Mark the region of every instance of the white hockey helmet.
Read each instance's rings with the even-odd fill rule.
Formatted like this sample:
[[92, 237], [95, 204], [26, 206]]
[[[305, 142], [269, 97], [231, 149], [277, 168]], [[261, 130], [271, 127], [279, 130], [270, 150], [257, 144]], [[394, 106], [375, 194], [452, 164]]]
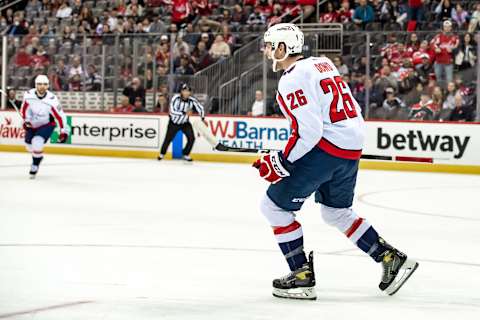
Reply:
[[35, 86], [39, 84], [44, 84], [49, 85], [49, 80], [47, 76], [43, 75], [38, 75], [35, 79]]
[[[264, 34], [264, 43], [271, 43], [271, 52], [269, 58], [273, 60], [273, 69], [276, 73], [276, 66], [277, 62], [284, 61], [289, 55], [302, 53], [304, 44], [304, 35], [302, 31], [295, 25], [290, 23], [281, 23], [270, 27]], [[286, 48], [286, 52], [285, 56], [281, 59], [275, 59], [274, 54], [278, 47], [279, 47], [280, 43], [284, 43]]]

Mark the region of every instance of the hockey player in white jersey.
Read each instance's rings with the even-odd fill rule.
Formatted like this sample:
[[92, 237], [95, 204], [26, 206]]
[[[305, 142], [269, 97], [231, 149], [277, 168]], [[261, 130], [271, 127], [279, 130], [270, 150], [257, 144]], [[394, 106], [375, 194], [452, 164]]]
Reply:
[[261, 203], [261, 210], [271, 225], [275, 236], [291, 270], [289, 274], [273, 281], [273, 295], [277, 297], [316, 300], [313, 252], [307, 258], [304, 251], [302, 226], [295, 219], [295, 212], [300, 210], [305, 200], [314, 193], [316, 202], [321, 204], [321, 214], [326, 223], [335, 227], [376, 262], [382, 265], [383, 271], [379, 288], [390, 295], [396, 293], [418, 266], [418, 262], [408, 259], [406, 255], [387, 243], [367, 220], [357, 215], [352, 206], [359, 161], [364, 141], [364, 122], [359, 104], [354, 99], [349, 88], [330, 59], [323, 57], [302, 58], [304, 35], [298, 27], [292, 24], [278, 24], [269, 28], [264, 35], [265, 55], [272, 60], [274, 71], [282, 70], [283, 74], [278, 85], [277, 100], [284, 116], [290, 121], [292, 133], [283, 152], [272, 152], [263, 156], [252, 165], [259, 170], [260, 176], [272, 183]]
[[49, 86], [49, 79], [44, 75], [38, 75], [35, 79], [35, 88], [24, 93], [23, 101], [21, 109], [21, 115], [24, 121], [24, 128], [26, 132], [25, 137], [26, 148], [32, 155], [32, 163], [30, 171], [30, 177], [34, 178], [38, 171], [41, 162], [43, 158], [43, 152], [44, 146], [51, 137], [57, 122], [60, 128], [59, 143], [64, 143], [67, 141], [69, 132], [67, 125], [66, 118], [58, 99], [53, 93], [48, 90]]

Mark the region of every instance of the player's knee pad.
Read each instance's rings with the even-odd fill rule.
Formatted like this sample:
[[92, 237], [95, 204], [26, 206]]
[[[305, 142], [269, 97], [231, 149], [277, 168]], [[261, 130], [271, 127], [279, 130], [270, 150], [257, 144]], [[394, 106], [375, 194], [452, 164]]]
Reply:
[[283, 209], [279, 207], [269, 198], [266, 193], [261, 202], [260, 207], [261, 211], [266, 218], [269, 222], [271, 226], [286, 226], [291, 224], [295, 219], [295, 215], [291, 212]]
[[322, 205], [321, 207], [322, 217], [324, 221], [328, 224], [337, 228], [342, 232], [346, 231], [358, 217], [355, 213], [351, 208], [335, 208]]
[[34, 155], [42, 156], [43, 150], [43, 149], [45, 142], [44, 138], [39, 136], [35, 136], [32, 140], [31, 148]]

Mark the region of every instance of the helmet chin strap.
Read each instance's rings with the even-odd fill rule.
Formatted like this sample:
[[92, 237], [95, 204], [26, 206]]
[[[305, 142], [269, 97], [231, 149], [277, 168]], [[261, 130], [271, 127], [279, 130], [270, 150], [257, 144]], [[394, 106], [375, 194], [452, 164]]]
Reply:
[[273, 66], [273, 71], [276, 72], [280, 70], [277, 70], [277, 63], [280, 62], [285, 61], [288, 57], [289, 56], [288, 53], [285, 53], [284, 57], [280, 59], [277, 59], [274, 57], [275, 53], [276, 49], [275, 51], [271, 53], [271, 58], [273, 61], [272, 68]]

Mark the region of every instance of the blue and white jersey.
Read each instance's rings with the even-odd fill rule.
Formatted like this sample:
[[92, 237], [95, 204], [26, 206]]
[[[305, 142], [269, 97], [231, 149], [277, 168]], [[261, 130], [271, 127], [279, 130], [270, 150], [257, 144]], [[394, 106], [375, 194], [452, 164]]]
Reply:
[[34, 129], [50, 124], [55, 124], [56, 121], [60, 128], [61, 132], [68, 133], [66, 117], [58, 99], [53, 93], [47, 90], [45, 96], [41, 97], [38, 96], [35, 89], [31, 89], [24, 94], [22, 106], [21, 110], [21, 114], [24, 120], [31, 123]]

